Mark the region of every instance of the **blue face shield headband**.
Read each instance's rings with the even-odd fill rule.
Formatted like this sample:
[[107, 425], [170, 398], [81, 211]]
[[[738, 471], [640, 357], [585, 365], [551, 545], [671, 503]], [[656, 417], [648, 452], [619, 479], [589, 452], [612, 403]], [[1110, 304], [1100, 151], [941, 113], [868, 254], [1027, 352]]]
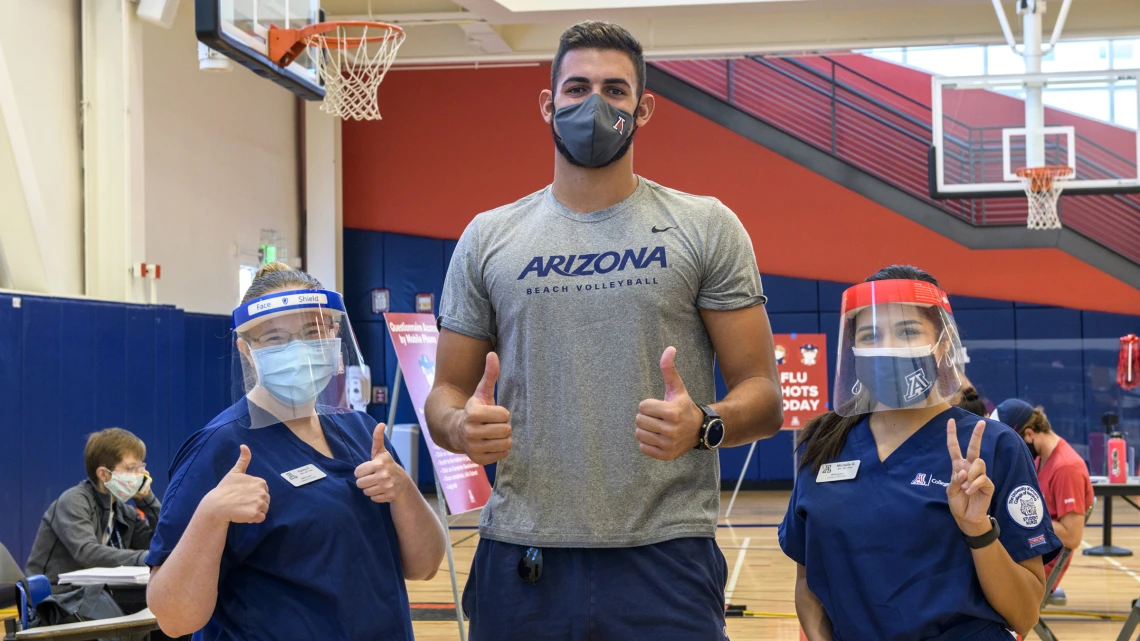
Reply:
[[[322, 413], [324, 405], [342, 406], [343, 386], [330, 384], [350, 365], [360, 365], [359, 353], [347, 321], [342, 297], [334, 291], [305, 289], [278, 292], [251, 300], [233, 311], [233, 328], [248, 349], [235, 351], [235, 359], [241, 368], [240, 376], [235, 369], [234, 376], [241, 379], [240, 387], [235, 386], [235, 402], [245, 395], [254, 404], [284, 420]], [[272, 330], [272, 319], [293, 315], [315, 319], [295, 327], [287, 323]]]

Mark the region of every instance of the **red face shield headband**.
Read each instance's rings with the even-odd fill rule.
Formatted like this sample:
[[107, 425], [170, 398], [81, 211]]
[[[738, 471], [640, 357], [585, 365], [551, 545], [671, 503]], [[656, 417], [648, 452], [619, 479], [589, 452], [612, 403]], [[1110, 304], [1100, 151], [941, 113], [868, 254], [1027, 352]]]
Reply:
[[938, 287], [928, 282], [915, 280], [881, 280], [858, 284], [846, 290], [843, 295], [841, 310], [844, 317], [869, 306], [893, 303], [940, 307], [948, 314], [952, 314], [948, 296]]

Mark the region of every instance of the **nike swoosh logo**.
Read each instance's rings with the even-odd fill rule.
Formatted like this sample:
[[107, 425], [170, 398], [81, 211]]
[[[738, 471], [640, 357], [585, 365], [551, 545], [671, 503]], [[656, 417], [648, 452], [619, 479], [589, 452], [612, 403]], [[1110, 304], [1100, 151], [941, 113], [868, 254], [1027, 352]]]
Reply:
[[659, 229], [655, 226], [651, 228], [652, 233], [659, 233], [667, 231], [673, 229], [675, 229], [675, 227], [667, 227], [663, 229]]

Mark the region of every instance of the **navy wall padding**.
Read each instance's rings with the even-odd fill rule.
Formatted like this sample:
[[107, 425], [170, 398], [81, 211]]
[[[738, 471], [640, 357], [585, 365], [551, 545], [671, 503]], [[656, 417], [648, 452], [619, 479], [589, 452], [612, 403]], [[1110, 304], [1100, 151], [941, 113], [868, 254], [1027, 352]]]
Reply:
[[780, 276], [763, 276], [762, 281], [764, 293], [769, 299], [767, 307], [769, 314], [792, 312], [809, 312], [814, 313], [819, 311], [819, 302], [818, 281]]
[[445, 275], [449, 267], [454, 252], [457, 245], [457, 241], [451, 240], [443, 240], [443, 264]]
[[952, 310], [956, 314], [962, 310], [991, 309], [1010, 309], [1014, 306], [1011, 302], [992, 299], [950, 295], [949, 298]]
[[1081, 311], [1068, 309], [1017, 307], [1015, 311], [1017, 339], [1017, 368], [1018, 396], [1035, 405], [1044, 405], [1054, 430], [1072, 443], [1086, 443], [1087, 429], [1084, 418], [1084, 389], [1083, 352], [1079, 338], [1081, 334]]
[[23, 514], [21, 510], [24, 482], [20, 462], [25, 458], [22, 441], [24, 421], [22, 392], [23, 382], [24, 341], [22, 334], [23, 310], [14, 306], [13, 297], [0, 294], [0, 409], [4, 417], [0, 421], [0, 469], [5, 472], [0, 488], [0, 539], [21, 565], [26, 557], [24, 550], [30, 548], [31, 542], [24, 543]]
[[774, 313], [769, 310], [769, 320], [773, 334], [819, 333], [820, 325], [820, 317], [818, 313]]
[[[1118, 337], [1140, 331], [1140, 318], [964, 296], [950, 296], [955, 317], [970, 358], [966, 375], [993, 404], [1015, 395], [1045, 406], [1059, 433], [1079, 444], [1086, 443], [1089, 430], [1099, 429], [1100, 414], [1111, 410], [1121, 415], [1125, 431], [1140, 441], [1140, 391], [1125, 393], [1114, 384]], [[385, 233], [345, 229], [346, 299], [356, 290], [363, 295], [373, 287], [387, 286], [392, 292], [394, 311], [410, 311], [416, 291], [433, 291], [436, 301], [456, 242]], [[763, 276], [765, 292], [770, 298], [767, 309], [774, 333], [822, 333], [827, 336], [828, 380], [834, 381], [841, 297], [850, 284], [779, 276]], [[760, 443], [745, 475], [748, 480], [791, 480], [793, 431], [784, 431]], [[748, 447], [725, 449], [720, 454], [723, 480], [736, 480]], [[390, 385], [396, 366], [383, 327], [360, 341], [385, 344], [387, 377]], [[414, 421], [406, 396], [401, 402], [400, 421]], [[718, 369], [715, 376], [718, 399], [727, 391]], [[431, 483], [430, 468], [420, 475], [420, 484]], [[352, 254], [366, 251], [367, 259]], [[428, 460], [424, 449], [421, 460]]]
[[1089, 433], [1103, 431], [1100, 417], [1107, 412], [1116, 413], [1120, 419], [1120, 429], [1131, 443], [1140, 443], [1140, 388], [1124, 391], [1116, 383], [1118, 358], [1120, 346], [1119, 338], [1129, 334], [1140, 334], [1140, 318], [1133, 316], [1096, 312], [1083, 312], [1082, 319], [1084, 366], [1086, 370], [1085, 399], [1085, 424]]
[[1014, 337], [1015, 333], [1014, 308], [1009, 306], [1005, 309], [956, 309], [954, 315], [963, 345], [967, 351], [969, 362], [966, 366], [967, 376], [983, 395], [991, 400], [995, 405], [1003, 400], [1017, 395], [1017, 363]]
[[833, 312], [837, 313], [841, 310], [842, 295], [845, 290], [851, 286], [850, 284], [820, 280], [817, 285], [818, 293], [818, 308], [820, 312]]
[[365, 322], [382, 322], [382, 316], [372, 313], [371, 290], [384, 287], [384, 233], [362, 230], [345, 230], [342, 241], [344, 290], [342, 294], [350, 320], [354, 324]]
[[187, 436], [200, 428], [231, 403], [228, 373], [230, 337], [228, 317], [185, 313], [170, 306], [134, 305], [97, 301], [0, 294], [0, 404], [4, 417], [0, 424], [0, 468], [8, 473], [0, 488], [0, 539], [22, 566], [30, 551], [42, 514], [61, 493], [86, 477], [83, 452], [88, 434], [109, 427], [122, 427], [136, 434], [147, 446], [146, 462], [154, 480], [153, 489], [161, 497], [167, 485], [170, 459]]

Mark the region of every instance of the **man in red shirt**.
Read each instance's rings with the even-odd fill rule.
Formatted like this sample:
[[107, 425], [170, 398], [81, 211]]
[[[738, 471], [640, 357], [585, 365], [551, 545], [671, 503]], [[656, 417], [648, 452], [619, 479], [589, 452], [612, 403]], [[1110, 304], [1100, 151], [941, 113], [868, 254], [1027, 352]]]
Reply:
[[[1076, 550], [1080, 547], [1085, 521], [1085, 512], [1093, 503], [1094, 495], [1086, 462], [1066, 441], [1054, 432], [1042, 408], [1036, 408], [1019, 399], [1008, 399], [1000, 404], [995, 411], [995, 418], [1011, 427], [1023, 437], [1037, 463], [1038, 478], [1054, 531], [1066, 548]], [[1046, 577], [1052, 571], [1055, 560], [1045, 566]]]

